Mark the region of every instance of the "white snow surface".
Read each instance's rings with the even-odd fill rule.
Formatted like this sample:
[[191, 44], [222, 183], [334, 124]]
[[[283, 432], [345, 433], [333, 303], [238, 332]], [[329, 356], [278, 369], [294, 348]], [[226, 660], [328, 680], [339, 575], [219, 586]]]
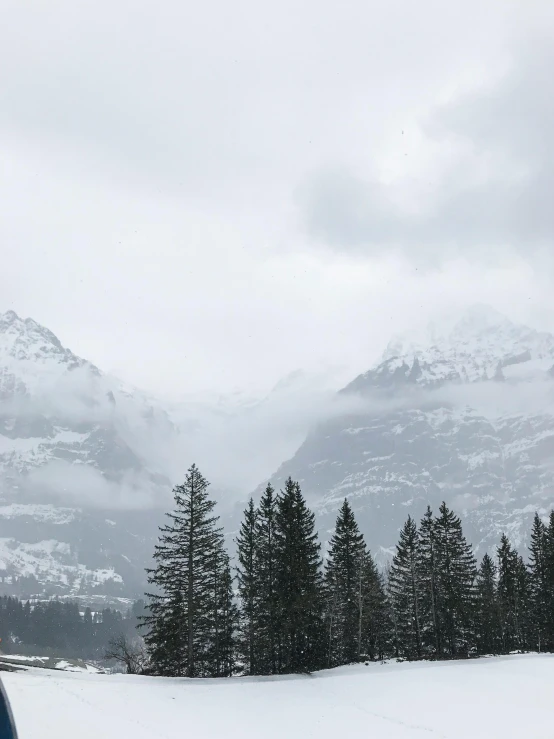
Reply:
[[51, 504], [18, 504], [14, 503], [5, 505], [0, 504], [0, 518], [13, 520], [14, 519], [26, 517], [38, 522], [45, 522], [60, 525], [67, 524], [74, 520], [75, 516], [75, 510], [70, 508], [64, 508], [55, 506]]
[[411, 332], [394, 338], [386, 348], [382, 358], [391, 372], [405, 362], [411, 366], [416, 357], [423, 368], [417, 383], [424, 384], [438, 380], [459, 378], [465, 381], [474, 381], [485, 376], [492, 378], [500, 364], [506, 377], [531, 381], [552, 367], [554, 360], [554, 336], [549, 333], [536, 331], [526, 326], [515, 324], [492, 308], [482, 305], [474, 305], [454, 325], [439, 327], [433, 323], [421, 335]]
[[122, 576], [112, 568], [89, 569], [84, 565], [77, 562], [75, 554], [68, 543], [55, 540], [43, 540], [33, 543], [19, 542], [14, 539], [0, 537], [0, 570], [8, 570], [8, 565], [20, 575], [33, 575], [43, 582], [51, 582], [68, 584], [71, 579], [78, 589], [81, 578], [88, 578], [94, 585], [103, 584], [109, 580], [118, 583], [122, 583]]
[[260, 739], [335, 739], [339, 737], [385, 739], [552, 739], [553, 730], [554, 655], [521, 655], [459, 662], [394, 664], [346, 667], [305, 676], [196, 680], [52, 672], [33, 668], [24, 672], [1, 675], [12, 704], [20, 739], [119, 739], [127, 735], [137, 739], [179, 739], [185, 735], [197, 739]]

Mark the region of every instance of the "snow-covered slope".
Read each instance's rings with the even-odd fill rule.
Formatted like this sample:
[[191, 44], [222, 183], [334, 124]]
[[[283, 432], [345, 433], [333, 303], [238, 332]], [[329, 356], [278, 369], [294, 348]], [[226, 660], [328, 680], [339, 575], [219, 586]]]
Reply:
[[363, 391], [375, 387], [382, 387], [406, 382], [417, 386], [436, 387], [447, 382], [468, 383], [489, 379], [502, 379], [506, 367], [524, 365], [527, 370], [550, 370], [554, 365], [554, 335], [518, 325], [488, 306], [475, 305], [455, 324], [440, 331], [435, 324], [430, 325], [424, 335], [407, 334], [392, 340], [387, 347], [379, 366], [356, 378], [345, 390]]
[[492, 310], [478, 305], [444, 334], [431, 329], [427, 338], [401, 338], [390, 343], [380, 363], [345, 387], [340, 395], [347, 411], [316, 427], [291, 460], [283, 464], [271, 481], [279, 488], [288, 474], [301, 481], [303, 489], [318, 515], [319, 527], [325, 532], [332, 528], [337, 509], [345, 496], [351, 500], [372, 549], [386, 553], [396, 543], [398, 529], [409, 514], [419, 520], [428, 502], [435, 508], [445, 499], [465, 520], [468, 536], [481, 551], [497, 543], [501, 531], [507, 531], [518, 545], [523, 545], [535, 509], [544, 515], [554, 504], [554, 336], [515, 324]]
[[[169, 492], [192, 462], [198, 463], [212, 483], [211, 493], [219, 502], [218, 511], [227, 521], [234, 502], [300, 444], [312, 419], [321, 417], [322, 399], [330, 395], [328, 371], [315, 376], [296, 371], [260, 397], [239, 392], [228, 395], [186, 396], [178, 399], [160, 401], [108, 375], [63, 346], [53, 333], [32, 319], [22, 319], [11, 311], [0, 315], [0, 579], [3, 591], [10, 589], [12, 579], [34, 576], [52, 592], [127, 594], [140, 594], [144, 587], [144, 566], [149, 563], [158, 526], [171, 503]], [[36, 587], [33, 582], [19, 582], [19, 593]]]
[[549, 739], [553, 736], [551, 698], [554, 687], [554, 658], [550, 655], [528, 655], [445, 663], [377, 664], [340, 668], [310, 675], [273, 678], [236, 678], [216, 680], [195, 680], [114, 675], [92, 675], [34, 669], [16, 673], [2, 673], [21, 739], [98, 739], [119, 739], [128, 735], [136, 739], [179, 739], [187, 735], [203, 739], [260, 739], [334, 739], [338, 737], [388, 739]]
[[[0, 314], [0, 581], [7, 592], [17, 577], [19, 593], [37, 588], [30, 575], [54, 592], [136, 595], [144, 589], [144, 566], [149, 562], [157, 529], [170, 502], [170, 489], [193, 460], [197, 462], [214, 484], [216, 498], [226, 481], [239, 492], [253, 487], [252, 470], [258, 480], [299, 445], [292, 459], [281, 466], [272, 481], [278, 488], [289, 474], [300, 480], [310, 502], [316, 509], [322, 534], [331, 529], [342, 498], [349, 495], [373, 550], [388, 550], [395, 544], [398, 528], [409, 513], [419, 518], [428, 501], [436, 508], [444, 498], [466, 519], [469, 537], [482, 549], [495, 543], [501, 531], [507, 530], [520, 545], [535, 509], [546, 512], [554, 502], [554, 336], [517, 325], [488, 308], [476, 307], [449, 329], [431, 328], [427, 336], [398, 339], [390, 343], [380, 363], [352, 382], [330, 403], [329, 376], [324, 371], [319, 379], [295, 372], [260, 400], [240, 394], [226, 400], [165, 404], [111, 377], [65, 348], [49, 330], [12, 312]], [[239, 508], [229, 514], [233, 496], [218, 508], [229, 531], [234, 529]], [[317, 424], [304, 442], [306, 424]]]
[[[181, 436], [161, 406], [146, 395], [101, 372], [97, 367], [66, 349], [52, 332], [30, 319], [24, 320], [11, 311], [0, 315], [0, 571], [5, 587], [16, 577], [35, 576], [42, 583], [48, 583], [54, 592], [60, 588], [77, 592], [102, 589], [112, 593], [138, 588], [143, 579], [143, 568], [151, 549], [151, 539], [160, 516], [150, 510], [166, 506]], [[32, 581], [23, 586], [32, 589]]]

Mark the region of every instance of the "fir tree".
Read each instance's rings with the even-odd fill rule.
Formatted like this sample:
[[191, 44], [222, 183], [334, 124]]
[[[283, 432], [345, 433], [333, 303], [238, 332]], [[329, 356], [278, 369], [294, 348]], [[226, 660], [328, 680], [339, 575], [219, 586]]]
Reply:
[[286, 481], [285, 489], [278, 498], [276, 516], [276, 553], [277, 575], [276, 582], [279, 601], [279, 671], [292, 673], [310, 671], [320, 666], [323, 662], [322, 599], [319, 547], [314, 522], [314, 515], [307, 507], [298, 484], [290, 478]]
[[244, 513], [244, 518], [237, 539], [237, 549], [238, 565], [237, 569], [238, 581], [238, 589], [241, 602], [240, 617], [240, 639], [241, 651], [246, 674], [257, 674], [257, 644], [258, 638], [257, 629], [259, 617], [260, 586], [259, 563], [259, 550], [257, 520], [257, 513], [252, 499], [250, 499], [248, 506]]
[[548, 650], [554, 650], [554, 510], [549, 515], [549, 522], [545, 530], [544, 552], [546, 577], [547, 586], [549, 595], [548, 600], [547, 633]]
[[382, 660], [390, 653], [393, 642], [393, 627], [390, 604], [387, 596], [385, 579], [378, 569], [370, 552], [364, 551], [360, 576], [359, 601], [359, 657], [366, 656], [373, 660], [377, 659]]
[[437, 569], [437, 592], [441, 595], [437, 607], [437, 619], [443, 634], [443, 647], [450, 656], [468, 655], [474, 640], [473, 629], [476, 601], [475, 581], [476, 577], [476, 566], [471, 547], [464, 537], [460, 520], [443, 502], [439, 509], [439, 514], [435, 520], [434, 529]]
[[363, 607], [365, 584], [364, 562], [365, 548], [363, 537], [359, 531], [353, 512], [346, 498], [337, 517], [334, 535], [331, 539], [325, 569], [326, 624], [328, 635], [328, 665], [346, 664], [360, 658], [361, 652]]
[[497, 569], [493, 560], [489, 555], [485, 553], [478, 571], [476, 584], [477, 594], [476, 627], [477, 648], [480, 654], [497, 654], [501, 648], [501, 628], [496, 579], [497, 575]]
[[409, 517], [400, 533], [400, 539], [389, 572], [389, 585], [394, 613], [399, 654], [409, 659], [420, 658], [422, 654], [422, 636], [421, 613], [422, 600], [419, 577], [419, 539], [416, 523]]
[[436, 656], [440, 656], [443, 652], [443, 642], [442, 625], [440, 619], [440, 600], [436, 534], [435, 533], [435, 522], [429, 505], [419, 527], [419, 542], [418, 559], [421, 597], [422, 640], [425, 651], [430, 652]]
[[498, 598], [500, 613], [503, 649], [506, 653], [527, 648], [529, 633], [529, 612], [530, 598], [528, 574], [522, 559], [509, 541], [506, 535], [502, 535], [500, 545], [497, 550], [498, 562]]
[[549, 585], [547, 529], [536, 512], [535, 515], [531, 535], [531, 540], [529, 550], [529, 579], [531, 615], [534, 634], [539, 651], [552, 649], [552, 597]]
[[268, 484], [261, 498], [258, 510], [255, 531], [255, 536], [258, 549], [257, 562], [257, 585], [258, 591], [256, 649], [257, 668], [260, 674], [274, 674], [278, 672], [278, 661], [280, 625], [280, 609], [279, 604], [276, 527], [277, 498], [272, 486]]
[[389, 608], [391, 633], [391, 639], [392, 653], [397, 660], [401, 656], [400, 643], [400, 635], [398, 627], [398, 620], [397, 611], [395, 605], [394, 587], [391, 586], [391, 576], [392, 564], [389, 560], [386, 564], [383, 577], [385, 594]]
[[520, 614], [519, 618], [520, 624], [521, 649], [525, 650], [529, 650], [536, 647], [533, 630], [532, 607], [531, 584], [528, 570], [522, 557], [518, 554], [516, 570], [519, 598], [519, 606]]
[[147, 631], [145, 639], [150, 652], [152, 669], [156, 674], [194, 677], [210, 675], [213, 670], [213, 656], [219, 632], [214, 617], [214, 563], [223, 561], [223, 536], [217, 525], [218, 518], [212, 514], [215, 503], [208, 498], [208, 484], [194, 464], [188, 471], [184, 483], [174, 488], [175, 510], [167, 515], [170, 523], [160, 528], [160, 536], [154, 552], [155, 567], [147, 571], [149, 583], [157, 590], [149, 595], [148, 614], [141, 620]]
[[238, 623], [238, 609], [234, 599], [233, 586], [233, 579], [228, 554], [221, 549], [214, 554], [212, 569], [212, 606], [211, 621], [212, 637], [209, 643], [208, 661], [209, 669], [209, 675], [215, 677], [229, 677], [234, 673], [236, 662], [236, 631]]

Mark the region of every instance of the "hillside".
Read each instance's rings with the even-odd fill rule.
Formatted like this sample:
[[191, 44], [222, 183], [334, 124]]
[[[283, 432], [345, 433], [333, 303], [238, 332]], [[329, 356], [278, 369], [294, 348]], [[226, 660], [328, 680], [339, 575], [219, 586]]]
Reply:
[[[288, 475], [299, 480], [310, 505], [315, 509], [322, 538], [326, 540], [343, 497], [349, 497], [371, 549], [383, 560], [396, 542], [398, 529], [409, 513], [420, 518], [428, 502], [436, 509], [443, 498], [463, 517], [466, 533], [480, 551], [495, 545], [501, 532], [506, 530], [519, 547], [526, 539], [534, 510], [546, 514], [554, 501], [554, 336], [514, 323], [490, 309], [477, 306], [449, 327], [392, 339], [379, 362], [332, 397], [325, 380], [294, 372], [262, 400], [241, 395], [209, 401], [165, 403], [107, 374], [66, 348], [50, 330], [11, 311], [0, 315], [0, 578], [3, 592], [63, 594], [85, 597], [135, 597], [145, 590], [144, 567], [149, 563], [157, 530], [170, 503], [170, 489], [195, 459], [219, 487], [213, 490], [231, 541], [244, 505], [242, 501], [229, 512], [253, 471], [274, 468], [276, 461], [300, 446], [270, 479], [279, 489]], [[221, 495], [221, 485], [234, 474], [234, 494]], [[316, 422], [302, 443], [306, 427]]]
[[402, 337], [391, 342], [379, 363], [344, 387], [339, 396], [346, 410], [316, 427], [291, 459], [283, 464], [270, 481], [279, 489], [288, 475], [299, 481], [318, 518], [319, 530], [327, 533], [333, 526], [336, 512], [343, 499], [348, 496], [372, 550], [383, 557], [396, 543], [398, 529], [409, 514], [419, 520], [429, 502], [435, 510], [443, 499], [463, 517], [465, 530], [480, 552], [495, 545], [505, 530], [519, 547], [525, 542], [535, 509], [545, 515], [554, 504], [554, 336], [517, 325], [491, 309], [477, 306], [442, 334], [432, 326], [425, 337]]
[[172, 464], [180, 435], [161, 406], [141, 392], [101, 372], [97, 367], [65, 348], [54, 334], [30, 318], [24, 320], [11, 311], [0, 315], [0, 574], [6, 591], [17, 577], [20, 591], [36, 591], [36, 581], [51, 592], [123, 594], [141, 589], [144, 578], [143, 569], [151, 551], [155, 525], [162, 516], [155, 511], [166, 506], [174, 470]]
[[[529, 655], [446, 663], [410, 663], [346, 667], [305, 676], [260, 679], [244, 678], [197, 680], [80, 674], [33, 669], [1, 675], [12, 703], [20, 739], [117, 738], [130, 735], [137, 739], [176, 739], [186, 733], [199, 739], [238, 738], [242, 739], [333, 738], [343, 735], [356, 738], [369, 736], [381, 739], [416, 739], [434, 737], [445, 739], [546, 739], [552, 736], [551, 694], [554, 689], [554, 658], [550, 655]], [[33, 710], [29, 710], [31, 696]]]

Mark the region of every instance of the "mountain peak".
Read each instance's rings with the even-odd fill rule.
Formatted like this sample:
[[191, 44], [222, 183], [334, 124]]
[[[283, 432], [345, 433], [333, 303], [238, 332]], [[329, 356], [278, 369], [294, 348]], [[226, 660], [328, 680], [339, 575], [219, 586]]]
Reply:
[[527, 326], [517, 324], [506, 316], [490, 306], [483, 304], [475, 304], [466, 310], [450, 329], [444, 332], [444, 337], [452, 341], [467, 340], [479, 337], [485, 334], [494, 334], [499, 335], [508, 333], [512, 335], [524, 333], [536, 333]]
[[86, 367], [94, 374], [98, 374], [98, 369], [63, 346], [57, 336], [48, 329], [31, 318], [22, 319], [14, 310], [0, 313], [0, 357], [2, 366], [0, 368], [0, 394], [7, 393], [9, 388], [25, 388], [25, 392], [32, 392], [47, 376], [51, 380], [62, 375], [69, 370]]
[[378, 366], [356, 379], [346, 389], [359, 391], [365, 388], [409, 382], [424, 386], [434, 386], [448, 382], [471, 382], [499, 377], [498, 368], [512, 367], [509, 374], [513, 376], [515, 366], [525, 366], [525, 370], [547, 372], [554, 364], [554, 334], [537, 331], [527, 326], [515, 323], [501, 313], [486, 305], [478, 304], [471, 307], [454, 321], [442, 318], [430, 324], [426, 330], [418, 332], [413, 331], [395, 338], [389, 343]]
[[462, 315], [456, 323], [454, 327], [465, 328], [470, 331], [478, 331], [508, 324], [515, 325], [508, 317], [501, 313], [491, 306], [483, 303], [478, 303], [469, 307]]
[[476, 304], [467, 309], [462, 316], [455, 320], [443, 319], [431, 322], [423, 332], [408, 332], [393, 338], [389, 343], [383, 355], [382, 361], [400, 358], [410, 363], [416, 356], [425, 361], [438, 358], [471, 356], [475, 360], [489, 362], [502, 362], [511, 357], [530, 351], [534, 357], [550, 357], [554, 348], [554, 335], [547, 333], [542, 333], [522, 324], [518, 324], [488, 305]]
[[21, 319], [14, 310], [9, 310], [4, 313], [0, 313], [0, 323], [4, 322], [7, 323], [12, 323], [16, 321], [20, 321]]
[[0, 315], [0, 340], [3, 351], [17, 359], [28, 359], [39, 360], [49, 354], [63, 355], [65, 359], [70, 359], [75, 362], [80, 360], [68, 349], [64, 348], [57, 336], [48, 329], [31, 318], [22, 319], [15, 311], [10, 310]]

